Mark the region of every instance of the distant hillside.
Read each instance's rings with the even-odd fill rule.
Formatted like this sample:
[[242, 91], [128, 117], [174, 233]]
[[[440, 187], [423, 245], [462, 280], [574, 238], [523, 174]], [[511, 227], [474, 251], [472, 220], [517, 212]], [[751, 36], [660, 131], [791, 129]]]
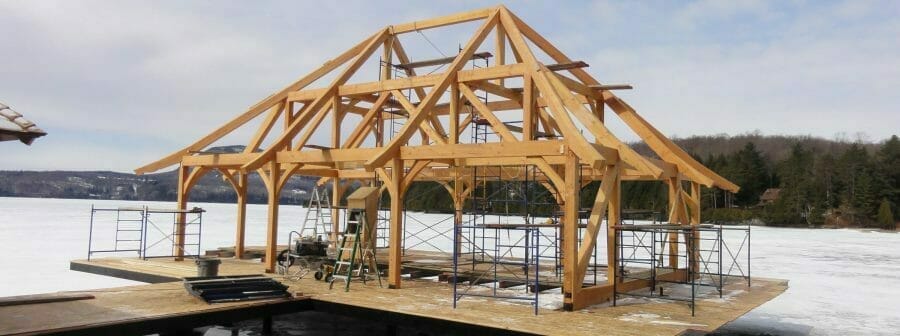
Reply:
[[[105, 171], [0, 171], [0, 196], [19, 197], [68, 198], [162, 201], [176, 201], [177, 172], [173, 171], [138, 176], [134, 174]], [[201, 178], [193, 188], [189, 196], [189, 201], [204, 202], [236, 202], [236, 196], [232, 188], [216, 170]], [[282, 203], [300, 204], [306, 198], [306, 193], [315, 183], [318, 178], [295, 176], [288, 181], [282, 192]], [[263, 183], [258, 174], [252, 173], [248, 178], [248, 203], [267, 203], [267, 192]], [[226, 153], [241, 152], [244, 146], [214, 147], [207, 152]]]
[[[672, 140], [687, 152], [703, 160], [707, 159], [711, 156], [717, 156], [736, 152], [740, 150], [748, 143], [753, 143], [765, 160], [770, 169], [775, 162], [782, 161], [791, 155], [792, 148], [796, 143], [818, 155], [830, 154], [836, 156], [855, 144], [860, 144], [845, 140], [833, 140], [808, 136], [766, 135], [755, 133], [749, 133], [740, 135], [730, 136], [725, 134], [705, 136], [692, 136], [684, 138], [676, 138]], [[655, 156], [645, 143], [630, 143], [639, 153], [650, 156]], [[869, 152], [874, 152], [880, 145], [876, 143], [861, 144]]]

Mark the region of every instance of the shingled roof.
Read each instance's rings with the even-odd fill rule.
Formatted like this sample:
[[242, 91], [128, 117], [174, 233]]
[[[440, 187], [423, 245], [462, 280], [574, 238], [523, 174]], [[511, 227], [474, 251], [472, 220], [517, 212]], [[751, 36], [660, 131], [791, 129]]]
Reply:
[[48, 134], [38, 127], [32, 122], [26, 119], [19, 113], [2, 103], [0, 103], [0, 132], [0, 141], [5, 141], [18, 140], [29, 145], [37, 138]]

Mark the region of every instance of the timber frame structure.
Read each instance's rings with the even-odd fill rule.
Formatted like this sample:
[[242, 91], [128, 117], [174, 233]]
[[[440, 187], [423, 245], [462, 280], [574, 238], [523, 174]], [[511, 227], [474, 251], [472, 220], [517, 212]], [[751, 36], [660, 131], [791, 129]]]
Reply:
[[[320, 184], [331, 181], [335, 206], [349, 180], [380, 185], [390, 196], [389, 262], [388, 279], [390, 288], [400, 288], [404, 193], [413, 181], [435, 181], [444, 185], [453, 197], [458, 215], [473, 187], [472, 169], [499, 169], [499, 175], [515, 180], [517, 165], [538, 167], [537, 179], [553, 194], [563, 214], [559, 223], [562, 238], [564, 304], [568, 311], [611, 299], [617, 279], [616, 267], [608, 267], [607, 283], [584, 288], [582, 283], [594, 245], [602, 238], [602, 222], [621, 223], [621, 181], [626, 180], [655, 180], [669, 185], [669, 223], [695, 225], [700, 223], [700, 185], [736, 192], [739, 187], [697, 162], [611, 91], [630, 87], [622, 85], [603, 85], [583, 69], [588, 65], [572, 60], [504, 6], [500, 6], [385, 27], [302, 78], [257, 103], [237, 117], [189, 146], [135, 170], [140, 175], [178, 164], [178, 208], [186, 208], [188, 193], [201, 175], [218, 169], [238, 194], [236, 257], [243, 255], [247, 178], [249, 172], [259, 172], [268, 190], [267, 271], [275, 271], [279, 198], [282, 187], [292, 175], [321, 176]], [[400, 35], [466, 22], [478, 22], [477, 30], [454, 57], [412, 63], [399, 40]], [[205, 148], [256, 118], [262, 122], [242, 153], [224, 154], [202, 153]], [[613, 135], [604, 124], [611, 110], [655, 152], [659, 159], [640, 155]], [[601, 181], [582, 240], [577, 240], [581, 191], [591, 181]], [[500, 141], [483, 143], [461, 141], [461, 133], [476, 122], [488, 123]], [[352, 76], [380, 50], [379, 81], [348, 83]], [[492, 45], [494, 65], [466, 70], [464, 65], [475, 57], [486, 57], [479, 49], [483, 44]], [[615, 231], [610, 224], [605, 231], [609, 264], [616, 259]], [[318, 129], [331, 134], [329, 146], [309, 143]], [[440, 72], [419, 75], [416, 67], [441, 64]], [[332, 80], [323, 88], [307, 87], [328, 74]], [[541, 51], [555, 64], [541, 62], [534, 51]], [[397, 132], [387, 132], [386, 123], [402, 125]], [[184, 244], [183, 228], [176, 232], [176, 244]], [[521, 126], [512, 126], [503, 119], [521, 119]], [[350, 124], [345, 117], [355, 114], [362, 120]], [[619, 288], [633, 286], [637, 289], [647, 284], [619, 284]], [[342, 126], [355, 127], [351, 133], [342, 132]], [[391, 76], [400, 68], [405, 76]], [[280, 119], [284, 127], [273, 132]], [[486, 95], [497, 98], [487, 103]], [[493, 35], [493, 42], [484, 43]]]

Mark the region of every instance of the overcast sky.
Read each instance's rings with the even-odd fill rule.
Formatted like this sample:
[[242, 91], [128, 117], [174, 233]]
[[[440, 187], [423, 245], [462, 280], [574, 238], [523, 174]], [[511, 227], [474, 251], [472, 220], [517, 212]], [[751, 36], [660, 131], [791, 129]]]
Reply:
[[[339, 5], [299, 1], [269, 2], [245, 1], [0, 1], [0, 101], [15, 108], [50, 134], [29, 146], [11, 142], [0, 143], [0, 170], [103, 170], [130, 171], [193, 142], [277, 90], [385, 26], [493, 5], [470, 1], [341, 1]], [[589, 71], [604, 83], [631, 83], [636, 89], [620, 95], [666, 135], [677, 136], [728, 133], [798, 134], [834, 138], [837, 134], [879, 141], [900, 130], [900, 1], [776, 1], [712, 1], [682, 2], [617, 1], [545, 2], [507, 2], [508, 7], [573, 58], [590, 63]], [[477, 26], [467, 24], [459, 34], [426, 31], [424, 36], [408, 33], [403, 42], [423, 46], [409, 48], [426, 58], [441, 56], [424, 42], [427, 36], [444, 52], [452, 55]], [[637, 139], [612, 120], [609, 127], [625, 141]]]

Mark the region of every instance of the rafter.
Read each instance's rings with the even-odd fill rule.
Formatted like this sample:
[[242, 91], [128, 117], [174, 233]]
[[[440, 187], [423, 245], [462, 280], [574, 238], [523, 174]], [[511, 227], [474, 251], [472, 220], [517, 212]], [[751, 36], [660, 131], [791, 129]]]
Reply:
[[[374, 36], [370, 38], [351, 64], [331, 83], [326, 91], [328, 94], [320, 96], [310, 104], [310, 111], [317, 111], [324, 108], [332, 96], [337, 94], [337, 87], [346, 82], [374, 51], [388, 36], [388, 30], [386, 29], [379, 32]], [[301, 117], [296, 119], [283, 134], [266, 149], [259, 158], [243, 166], [242, 170], [251, 170], [260, 166], [273, 157], [277, 151], [281, 150], [293, 137], [300, 129], [306, 125], [308, 118]]]
[[470, 104], [473, 106], [480, 116], [489, 122], [493, 130], [500, 136], [503, 141], [512, 141], [510, 142], [518, 141], [502, 121], [498, 119], [490, 109], [479, 99], [475, 93], [464, 84], [460, 84], [459, 88], [461, 92]]
[[365, 47], [365, 40], [346, 51], [334, 59], [327, 62], [317, 69], [272, 95], [252, 106], [245, 112], [194, 143], [159, 160], [138, 168], [134, 171], [138, 175], [159, 170], [177, 163], [181, 157], [193, 151], [201, 150], [254, 118], [279, 101], [284, 100], [289, 92], [300, 90], [325, 75], [354, 57]]

